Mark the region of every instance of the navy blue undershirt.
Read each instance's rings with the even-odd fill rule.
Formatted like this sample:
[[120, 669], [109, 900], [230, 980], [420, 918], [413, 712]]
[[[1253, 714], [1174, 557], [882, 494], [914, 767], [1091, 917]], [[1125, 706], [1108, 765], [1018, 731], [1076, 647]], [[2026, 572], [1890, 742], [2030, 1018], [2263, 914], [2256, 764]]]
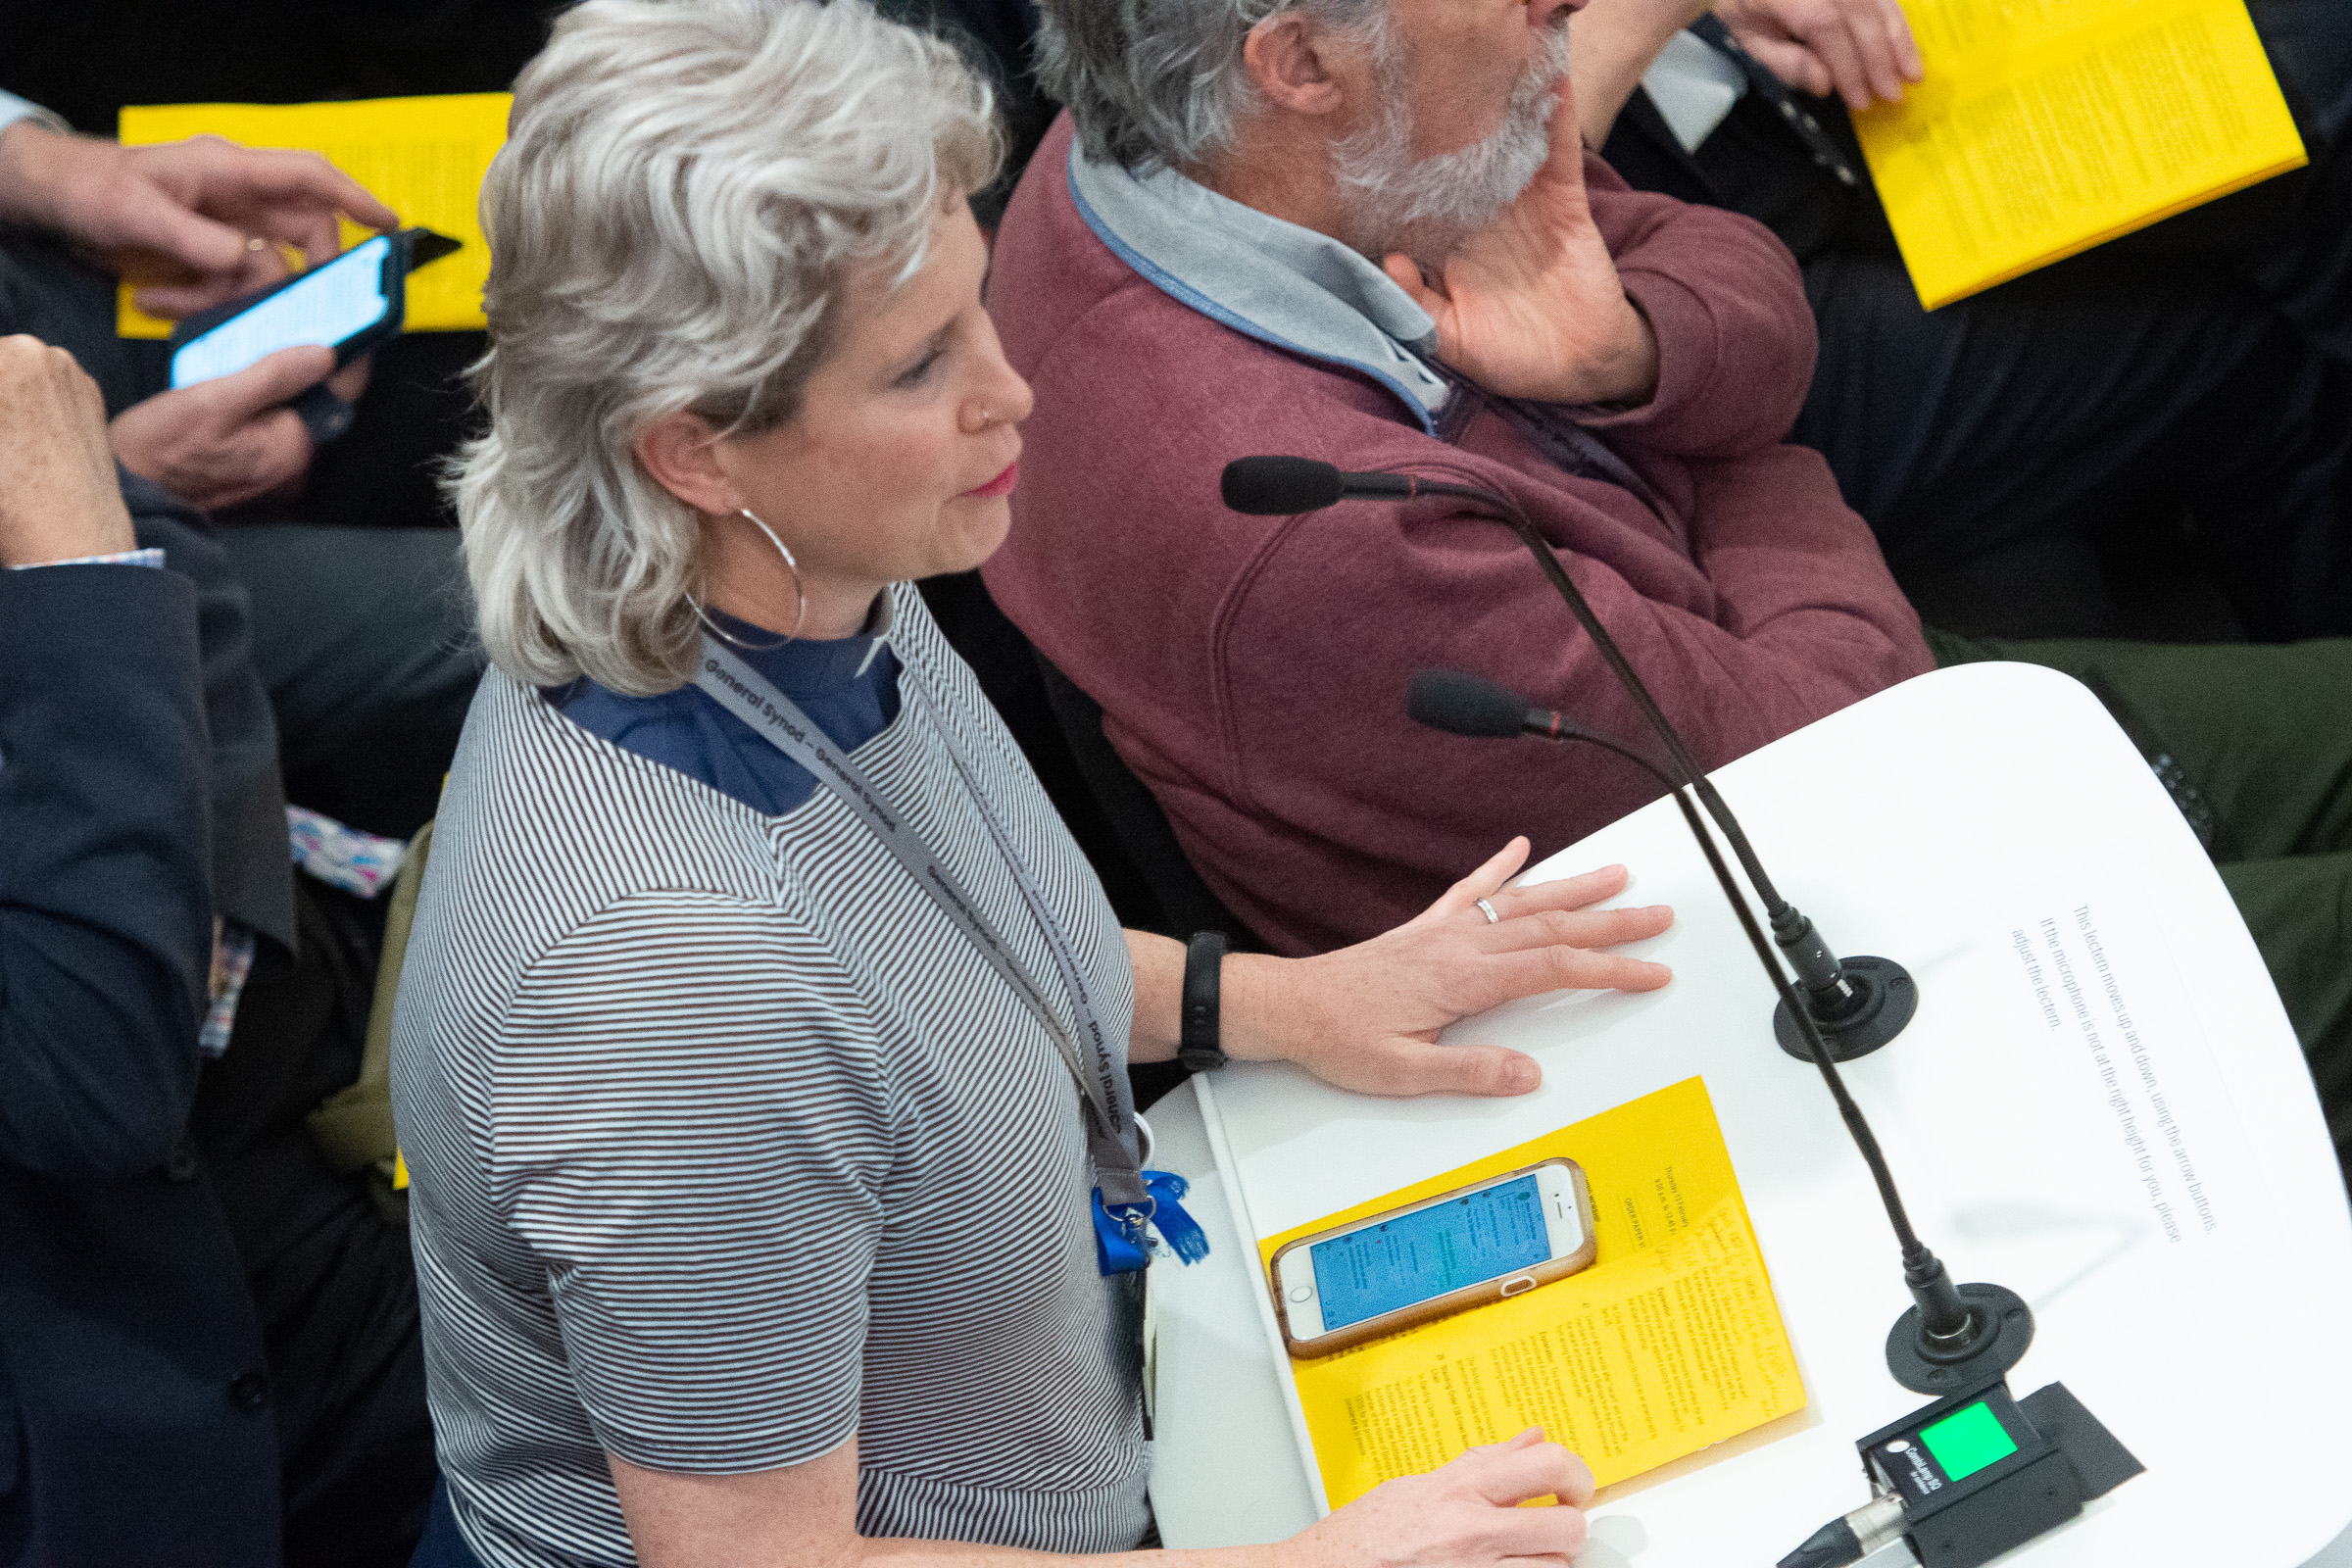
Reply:
[[[566, 687], [545, 689], [542, 694], [564, 716], [605, 740], [700, 781], [764, 814], [780, 815], [805, 804], [817, 786], [812, 776], [692, 684], [655, 697], [621, 696], [583, 677]], [[710, 620], [744, 645], [732, 650], [798, 704], [836, 745], [852, 751], [885, 730], [900, 710], [899, 662], [886, 645], [858, 674], [877, 638], [864, 634], [837, 640], [794, 640], [771, 650], [777, 634], [711, 609]], [[888, 602], [879, 605], [869, 630], [887, 631]]]

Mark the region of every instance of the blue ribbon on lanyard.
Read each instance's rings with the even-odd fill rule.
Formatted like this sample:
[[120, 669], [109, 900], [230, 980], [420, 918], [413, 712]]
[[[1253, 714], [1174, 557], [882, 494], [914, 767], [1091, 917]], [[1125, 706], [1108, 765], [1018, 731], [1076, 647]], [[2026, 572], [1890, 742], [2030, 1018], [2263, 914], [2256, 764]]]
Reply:
[[1106, 1207], [1100, 1187], [1093, 1192], [1092, 1202], [1100, 1271], [1105, 1275], [1143, 1270], [1151, 1261], [1150, 1237], [1152, 1232], [1188, 1266], [1207, 1256], [1210, 1249], [1204, 1231], [1180, 1204], [1190, 1188], [1186, 1180], [1176, 1173], [1147, 1169], [1142, 1172], [1149, 1199], [1146, 1204], [1120, 1205], [1115, 1212]]

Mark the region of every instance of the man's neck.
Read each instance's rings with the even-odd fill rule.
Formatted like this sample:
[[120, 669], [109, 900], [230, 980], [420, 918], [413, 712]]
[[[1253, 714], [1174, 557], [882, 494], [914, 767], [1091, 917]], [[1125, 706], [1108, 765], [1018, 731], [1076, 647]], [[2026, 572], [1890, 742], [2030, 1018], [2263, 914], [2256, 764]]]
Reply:
[[1242, 139], [1246, 147], [1219, 160], [1184, 171], [1188, 177], [1234, 202], [1349, 244], [1346, 212], [1332, 171], [1330, 144], [1323, 135], [1253, 125]]

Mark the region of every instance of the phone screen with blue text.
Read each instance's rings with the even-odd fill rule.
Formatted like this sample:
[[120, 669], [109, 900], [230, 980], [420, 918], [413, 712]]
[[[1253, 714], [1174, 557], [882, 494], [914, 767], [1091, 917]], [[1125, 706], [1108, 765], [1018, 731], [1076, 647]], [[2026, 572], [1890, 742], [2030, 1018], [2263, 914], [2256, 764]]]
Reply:
[[1537, 1176], [1531, 1174], [1314, 1244], [1309, 1250], [1326, 1333], [1547, 1261], [1551, 1249]]

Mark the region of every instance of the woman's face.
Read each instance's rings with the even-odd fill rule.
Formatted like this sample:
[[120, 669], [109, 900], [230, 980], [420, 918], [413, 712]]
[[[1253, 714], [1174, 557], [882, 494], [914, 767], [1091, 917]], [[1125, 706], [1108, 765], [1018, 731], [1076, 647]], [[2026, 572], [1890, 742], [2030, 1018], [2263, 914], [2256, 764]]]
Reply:
[[[821, 609], [837, 605], [858, 618], [888, 582], [972, 569], [991, 556], [1005, 538], [1021, 442], [1016, 427], [1032, 409], [1031, 391], [1006, 363], [980, 297], [988, 251], [966, 204], [959, 199], [935, 220], [926, 264], [915, 276], [893, 288], [890, 269], [876, 267], [854, 278], [835, 350], [808, 380], [801, 410], [787, 422], [759, 435], [721, 440], [708, 449], [734, 499], [769, 524], [798, 557], [811, 617], [808, 635], [842, 635], [857, 628], [817, 625]], [[708, 523], [713, 598], [732, 609], [729, 578], [776, 564], [774, 550], [730, 509]], [[774, 625], [773, 613], [752, 617]]]

